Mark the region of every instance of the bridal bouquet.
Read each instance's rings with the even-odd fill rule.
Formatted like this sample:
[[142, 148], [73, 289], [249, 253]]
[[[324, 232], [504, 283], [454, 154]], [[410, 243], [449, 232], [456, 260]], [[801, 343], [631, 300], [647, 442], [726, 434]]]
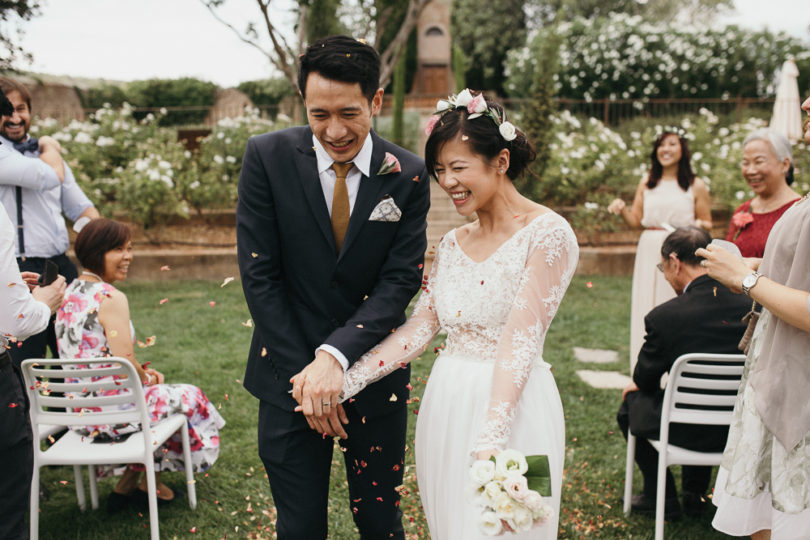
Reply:
[[499, 535], [506, 531], [523, 532], [546, 522], [551, 515], [552, 509], [543, 503], [542, 497], [551, 495], [548, 457], [544, 455], [526, 456], [514, 449], [508, 449], [487, 460], [477, 460], [470, 469], [470, 486], [475, 503], [483, 507], [478, 526], [484, 534], [494, 536]]

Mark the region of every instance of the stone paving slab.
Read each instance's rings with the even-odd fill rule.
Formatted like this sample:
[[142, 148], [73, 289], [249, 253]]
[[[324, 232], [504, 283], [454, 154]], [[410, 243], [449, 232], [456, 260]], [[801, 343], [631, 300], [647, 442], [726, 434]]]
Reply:
[[578, 370], [577, 369], [576, 373], [584, 382], [595, 388], [606, 389], [622, 389], [631, 383], [631, 377], [615, 371]]
[[592, 349], [580, 347], [574, 347], [573, 350], [575, 359], [582, 362], [601, 364], [605, 364], [614, 362], [618, 360], [618, 351], [599, 349]]

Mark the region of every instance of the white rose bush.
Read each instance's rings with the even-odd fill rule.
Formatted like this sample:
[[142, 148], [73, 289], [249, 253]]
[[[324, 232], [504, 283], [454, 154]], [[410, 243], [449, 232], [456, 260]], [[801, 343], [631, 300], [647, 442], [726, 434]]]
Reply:
[[129, 219], [140, 224], [154, 240], [159, 238], [149, 230], [159, 233], [159, 226], [176, 217], [187, 217], [192, 210], [201, 214], [206, 209], [233, 208], [236, 203], [238, 178], [245, 146], [250, 136], [285, 127], [290, 121], [274, 122], [261, 118], [258, 110], [248, 110], [239, 118], [222, 120], [211, 129], [211, 134], [200, 140], [198, 149], [190, 152], [178, 140], [177, 129], [159, 126], [165, 113], [149, 114], [139, 121], [134, 117], [132, 107], [125, 103], [119, 110], [106, 106], [94, 112], [85, 122], [73, 121], [63, 127], [50, 118], [34, 122], [31, 131], [33, 136], [50, 135], [62, 142], [65, 158], [81, 187], [104, 215], [124, 214]]
[[479, 529], [486, 535], [495, 536], [510, 532], [524, 532], [547, 522], [553, 510], [543, 502], [543, 496], [551, 496], [549, 463], [546, 455], [526, 456], [515, 449], [506, 449], [488, 460], [476, 460], [469, 469], [469, 483], [472, 502], [482, 508], [478, 521]]

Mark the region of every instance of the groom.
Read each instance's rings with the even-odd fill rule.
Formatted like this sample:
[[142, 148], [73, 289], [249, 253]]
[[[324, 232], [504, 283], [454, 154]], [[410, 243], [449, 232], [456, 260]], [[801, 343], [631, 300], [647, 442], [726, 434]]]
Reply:
[[[407, 416], [409, 369], [399, 370], [371, 386], [341, 407], [337, 404], [345, 370], [404, 321], [404, 311], [421, 284], [430, 183], [422, 159], [382, 139], [371, 130], [371, 119], [381, 109], [383, 89], [379, 87], [380, 58], [374, 48], [346, 36], [331, 36], [313, 43], [300, 58], [298, 85], [306, 107], [309, 126], [295, 127], [250, 138], [243, 160], [236, 217], [239, 267], [246, 299], [255, 325], [243, 386], [260, 400], [258, 425], [259, 451], [267, 472], [277, 513], [278, 539], [321, 539], [327, 537], [327, 512], [331, 458], [336, 434], [345, 459], [352, 515], [363, 539], [404, 538], [397, 488], [402, 482]], [[296, 412], [289, 379], [303, 370], [303, 415]]]

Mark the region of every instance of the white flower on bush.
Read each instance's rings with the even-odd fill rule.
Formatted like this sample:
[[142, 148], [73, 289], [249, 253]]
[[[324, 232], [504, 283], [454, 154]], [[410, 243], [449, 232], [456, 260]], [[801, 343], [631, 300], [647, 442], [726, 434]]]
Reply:
[[201, 184], [200, 183], [198, 180], [195, 180], [189, 184], [189, 188], [193, 190], [197, 189]]
[[75, 143], [84, 144], [89, 144], [93, 142], [92, 138], [85, 132], [81, 132], [77, 133], [73, 139]]
[[213, 161], [218, 164], [223, 164], [224, 162], [224, 158], [223, 160], [222, 156], [217, 154], [213, 157]]
[[521, 475], [525, 474], [528, 469], [528, 463], [522, 453], [516, 450], [511, 449], [507, 449], [497, 454], [495, 463], [496, 475], [504, 478], [510, 474], [516, 473]]
[[236, 162], [236, 158], [234, 156], [230, 155], [228, 155], [225, 159], [228, 163], [232, 164]]
[[598, 209], [599, 208], [599, 204], [594, 202], [585, 202], [584, 205], [585, 209], [590, 212]]
[[478, 486], [484, 486], [494, 479], [495, 471], [495, 463], [490, 460], [478, 460], [474, 462], [469, 471], [470, 477], [474, 484]]
[[735, 194], [735, 196], [737, 200], [741, 200], [745, 197], [745, 193], [742, 191], [736, 191]]
[[96, 141], [96, 145], [100, 147], [104, 147], [111, 146], [115, 144], [115, 140], [112, 137], [104, 136], [103, 135], [98, 137]]
[[502, 531], [502, 526], [501, 521], [494, 511], [485, 511], [480, 515], [479, 528], [486, 534], [492, 536], [498, 536]]

